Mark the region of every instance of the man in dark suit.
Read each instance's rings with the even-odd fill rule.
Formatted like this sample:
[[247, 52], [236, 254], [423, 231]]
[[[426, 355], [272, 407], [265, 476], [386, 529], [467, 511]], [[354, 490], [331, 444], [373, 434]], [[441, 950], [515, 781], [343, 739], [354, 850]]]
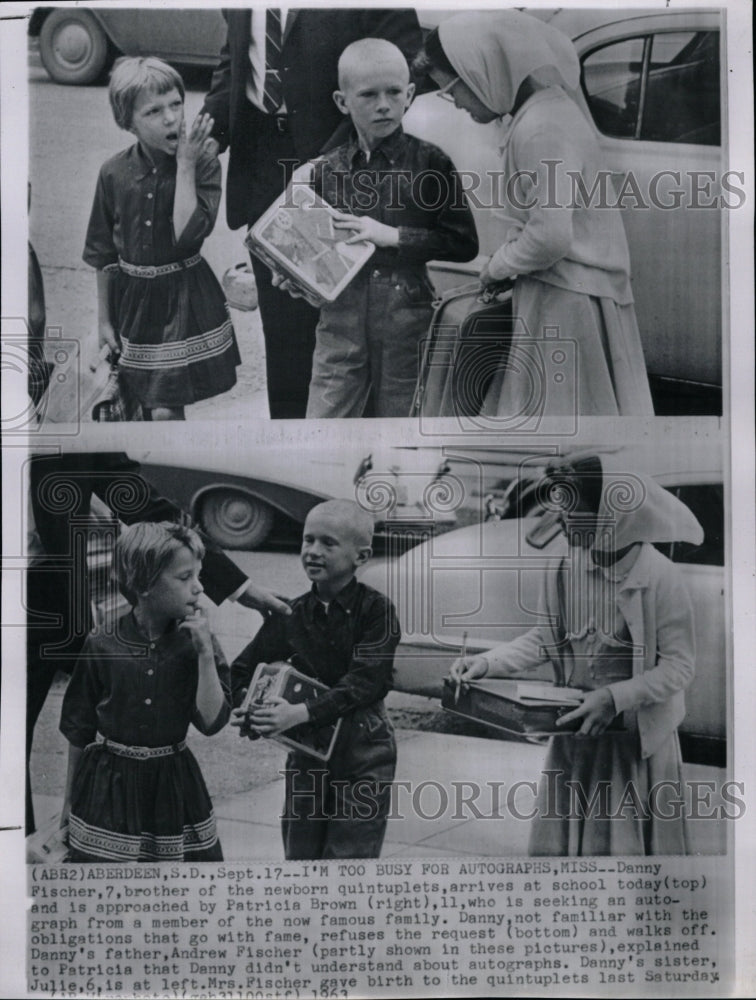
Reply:
[[[331, 97], [338, 87], [337, 66], [339, 56], [349, 43], [365, 37], [381, 37], [394, 42], [410, 61], [421, 45], [422, 35], [414, 10], [369, 8], [358, 9], [292, 9], [282, 18], [280, 8], [226, 10], [227, 38], [203, 110], [214, 117], [213, 135], [221, 151], [230, 148], [227, 182], [227, 218], [230, 229], [253, 224], [283, 190], [296, 166], [343, 141], [350, 128]], [[305, 414], [318, 312], [302, 300], [272, 286], [270, 269], [252, 257], [266, 346], [266, 368], [270, 417], [304, 418]]]
[[[112, 530], [117, 533], [117, 520], [128, 524], [140, 521], [181, 521], [186, 516], [174, 502], [160, 496], [140, 474], [139, 465], [121, 453], [76, 453], [60, 455], [32, 455], [29, 470], [30, 505], [27, 532], [28, 571], [26, 576], [27, 640], [26, 798], [26, 833], [35, 832], [29, 766], [35, 725], [57, 671], [71, 672], [92, 623], [86, 545], [91, 526], [92, 496], [98, 497], [114, 515]], [[242, 570], [205, 536], [206, 553], [200, 578], [207, 596], [217, 605], [230, 597], [253, 610], [290, 613], [288, 606], [266, 590], [253, 584]]]

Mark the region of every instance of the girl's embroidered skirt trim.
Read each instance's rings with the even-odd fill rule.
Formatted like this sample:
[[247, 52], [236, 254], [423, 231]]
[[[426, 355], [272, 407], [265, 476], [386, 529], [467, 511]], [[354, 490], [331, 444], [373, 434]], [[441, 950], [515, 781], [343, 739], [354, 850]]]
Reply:
[[120, 369], [128, 389], [145, 408], [185, 406], [227, 391], [236, 384], [236, 368], [241, 361], [227, 304], [222, 290], [207, 262], [200, 258], [194, 266], [147, 278], [129, 273], [120, 268], [114, 272], [109, 286], [111, 318], [121, 342]]
[[69, 822], [69, 843], [72, 861], [222, 861], [223, 857], [211, 802], [197, 762], [190, 750], [184, 749], [172, 754], [142, 759], [109, 752], [106, 744], [91, 744], [84, 752], [75, 778]]

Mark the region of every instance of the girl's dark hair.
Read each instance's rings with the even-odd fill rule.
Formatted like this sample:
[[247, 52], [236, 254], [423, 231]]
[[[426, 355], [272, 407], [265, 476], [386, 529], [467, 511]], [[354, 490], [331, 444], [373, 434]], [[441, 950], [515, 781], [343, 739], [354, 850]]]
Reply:
[[412, 66], [413, 75], [417, 79], [428, 76], [434, 69], [454, 77], [459, 75], [452, 65], [443, 49], [439, 35], [438, 28], [434, 28], [427, 35], [422, 47], [413, 61]]

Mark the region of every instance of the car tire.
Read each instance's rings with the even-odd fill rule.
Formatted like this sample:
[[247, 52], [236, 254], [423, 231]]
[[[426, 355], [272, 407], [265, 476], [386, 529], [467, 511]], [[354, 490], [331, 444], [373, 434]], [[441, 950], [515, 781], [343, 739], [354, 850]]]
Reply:
[[42, 25], [39, 37], [40, 57], [47, 72], [55, 82], [70, 85], [83, 85], [95, 82], [102, 74], [109, 62], [111, 53], [108, 38], [93, 15], [88, 10], [72, 9], [53, 9]]
[[230, 489], [214, 490], [202, 499], [199, 515], [199, 519], [205, 532], [222, 548], [252, 550], [258, 548], [268, 537], [272, 529], [274, 518], [274, 510], [270, 505], [242, 491]]

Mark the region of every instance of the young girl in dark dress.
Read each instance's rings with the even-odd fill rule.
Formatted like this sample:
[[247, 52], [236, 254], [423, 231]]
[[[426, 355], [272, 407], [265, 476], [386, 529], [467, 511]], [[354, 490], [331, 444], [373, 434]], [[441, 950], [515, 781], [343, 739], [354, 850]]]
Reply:
[[117, 543], [115, 557], [118, 585], [133, 607], [114, 630], [96, 629], [87, 637], [64, 698], [60, 728], [70, 743], [68, 772], [61, 824], [68, 822], [71, 861], [217, 861], [223, 859], [210, 799], [196, 759], [184, 743], [190, 721], [205, 736], [218, 732], [230, 718], [229, 668], [198, 604], [203, 587], [198, 580], [205, 548], [195, 532], [175, 523], [141, 523], [125, 528]]
[[120, 369], [125, 388], [141, 405], [146, 419], [184, 419], [184, 406], [228, 391], [235, 383], [239, 354], [225, 296], [211, 269], [200, 255], [201, 245], [215, 224], [221, 193], [220, 161], [206, 148], [213, 119], [200, 114], [188, 132], [184, 118], [184, 86], [179, 74], [157, 58], [119, 59], [111, 77], [109, 96], [116, 124], [135, 135], [139, 142], [108, 160], [100, 171], [82, 259], [97, 269], [99, 342], [121, 352]]

